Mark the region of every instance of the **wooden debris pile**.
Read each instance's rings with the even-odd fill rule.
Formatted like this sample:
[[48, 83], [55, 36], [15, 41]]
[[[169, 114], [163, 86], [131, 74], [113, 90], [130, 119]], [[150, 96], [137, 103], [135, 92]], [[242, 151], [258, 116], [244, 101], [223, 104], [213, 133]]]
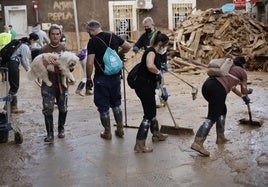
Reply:
[[[240, 55], [247, 56], [247, 69], [252, 70], [257, 70], [268, 71], [267, 64], [268, 66], [268, 35], [264, 25], [260, 22], [252, 18], [246, 13], [239, 11], [232, 13], [222, 13], [221, 11], [214, 9], [208, 9], [210, 10], [203, 11], [199, 10], [189, 15], [173, 32], [168, 34], [170, 39], [169, 57], [173, 63], [183, 64], [185, 62], [194, 62], [198, 65], [207, 64], [212, 59], [216, 58], [242, 56]], [[192, 68], [196, 68], [194, 65]]]

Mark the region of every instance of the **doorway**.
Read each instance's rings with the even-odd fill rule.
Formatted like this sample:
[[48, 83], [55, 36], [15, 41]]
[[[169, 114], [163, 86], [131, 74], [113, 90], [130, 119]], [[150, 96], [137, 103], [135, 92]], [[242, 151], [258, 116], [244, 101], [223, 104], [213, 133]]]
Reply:
[[26, 5], [22, 5], [18, 6], [5, 6], [4, 9], [5, 17], [5, 21], [6, 25], [12, 25], [17, 34], [17, 38], [21, 38], [22, 37], [27, 36], [28, 32], [27, 31], [27, 12]]

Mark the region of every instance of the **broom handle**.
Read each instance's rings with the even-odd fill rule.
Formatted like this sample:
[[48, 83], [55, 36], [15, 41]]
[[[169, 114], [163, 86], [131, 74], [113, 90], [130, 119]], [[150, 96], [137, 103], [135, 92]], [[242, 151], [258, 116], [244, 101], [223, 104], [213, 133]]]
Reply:
[[250, 106], [249, 102], [247, 105], [249, 117], [249, 120], [252, 124], [252, 116]]
[[195, 87], [181, 78], [174, 73], [170, 71], [168, 71], [169, 73], [175, 77], [188, 85], [192, 88], [196, 88]]
[[[175, 127], [177, 127], [177, 124], [176, 123], [173, 115], [169, 105], [167, 101], [165, 101], [165, 105], [166, 105], [170, 114]], [[160, 87], [163, 94], [163, 87], [160, 83]]]
[[167, 101], [165, 101], [165, 103], [171, 116], [173, 122], [175, 127], [177, 127], [177, 125], [175, 121], [174, 117], [172, 113], [169, 105]]

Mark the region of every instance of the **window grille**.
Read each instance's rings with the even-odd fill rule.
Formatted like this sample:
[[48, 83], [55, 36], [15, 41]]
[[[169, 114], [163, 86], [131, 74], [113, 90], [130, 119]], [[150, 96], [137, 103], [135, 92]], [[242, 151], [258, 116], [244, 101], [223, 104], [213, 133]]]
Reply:
[[175, 3], [173, 4], [172, 5], [173, 24], [173, 28], [174, 28], [178, 27], [183, 20], [191, 13], [193, 6], [192, 8], [192, 3]]
[[126, 40], [130, 38], [131, 38], [133, 30], [132, 26], [133, 24], [133, 15], [132, 10], [133, 12], [133, 6], [131, 5], [113, 5], [113, 22], [115, 30], [115, 33], [121, 37]]

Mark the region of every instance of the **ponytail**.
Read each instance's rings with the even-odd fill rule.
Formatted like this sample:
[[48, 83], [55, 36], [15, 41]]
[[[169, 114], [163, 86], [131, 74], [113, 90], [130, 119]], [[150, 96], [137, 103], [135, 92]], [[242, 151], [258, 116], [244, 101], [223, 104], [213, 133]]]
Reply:
[[162, 44], [167, 44], [169, 40], [169, 39], [167, 35], [162, 33], [159, 31], [156, 32], [155, 31], [150, 41], [150, 46], [155, 46], [160, 42], [164, 43]]

